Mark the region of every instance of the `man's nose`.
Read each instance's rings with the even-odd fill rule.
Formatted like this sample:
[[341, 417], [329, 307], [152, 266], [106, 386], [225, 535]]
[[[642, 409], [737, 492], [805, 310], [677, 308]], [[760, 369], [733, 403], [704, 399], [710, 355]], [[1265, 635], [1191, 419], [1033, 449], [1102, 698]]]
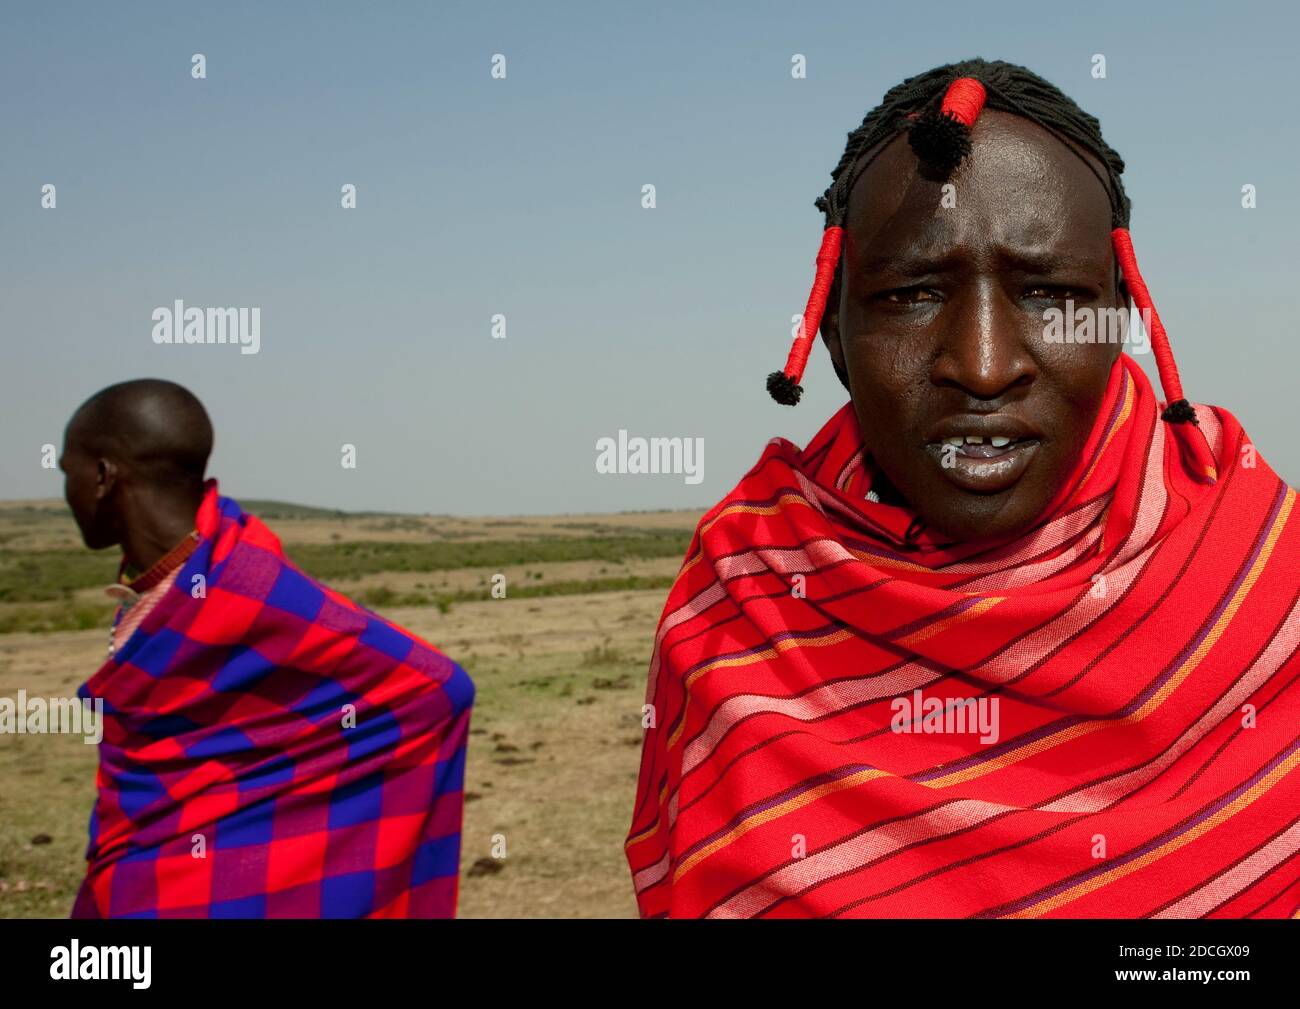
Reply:
[[1037, 374], [1034, 358], [1029, 352], [1028, 342], [1041, 333], [1042, 326], [1034, 330], [1034, 321], [990, 279], [974, 283], [950, 301], [939, 321], [942, 328], [940, 351], [933, 366], [931, 380], [934, 385], [955, 387], [978, 399], [993, 400], [1014, 388], [1031, 384]]

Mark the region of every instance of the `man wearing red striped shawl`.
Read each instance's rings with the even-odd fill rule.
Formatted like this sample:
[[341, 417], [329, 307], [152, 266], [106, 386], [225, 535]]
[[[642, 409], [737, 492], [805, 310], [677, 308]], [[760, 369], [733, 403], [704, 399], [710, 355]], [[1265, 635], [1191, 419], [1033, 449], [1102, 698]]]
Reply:
[[[817, 332], [852, 400], [802, 450], [778, 437], [729, 495], [703, 517], [661, 618], [649, 671], [642, 765], [626, 851], [643, 917], [1290, 917], [1300, 903], [1300, 528], [1295, 493], [1266, 465], [1231, 412], [1185, 399], [1166, 335], [1135, 263], [1120, 157], [1102, 140], [1098, 123], [1051, 85], [1017, 65], [975, 60], [938, 68], [894, 87], [854, 134], [819, 206], [827, 220], [802, 333], [768, 391], [792, 405]], [[1145, 317], [1164, 398], [1117, 342], [1061, 339], [1048, 320], [1126, 310], [1131, 299]]]
[[87, 547], [122, 547], [122, 571], [113, 595], [120, 602], [104, 664], [78, 692], [84, 700], [104, 703], [104, 725], [86, 871], [72, 914], [74, 918], [451, 917], [456, 906], [466, 740], [474, 687], [462, 668], [428, 644], [314, 580], [289, 562], [276, 535], [203, 476], [214, 436], [200, 401], [178, 384], [140, 379], [108, 387], [82, 405], [68, 425], [62, 457], [67, 499]]

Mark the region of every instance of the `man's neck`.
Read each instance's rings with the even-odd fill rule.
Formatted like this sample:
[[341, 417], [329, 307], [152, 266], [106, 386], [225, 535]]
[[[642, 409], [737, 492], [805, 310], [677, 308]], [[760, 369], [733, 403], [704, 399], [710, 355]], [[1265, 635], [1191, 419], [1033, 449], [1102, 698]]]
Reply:
[[127, 566], [137, 574], [147, 571], [194, 530], [198, 503], [183, 499], [150, 497], [131, 523], [122, 540], [122, 547]]

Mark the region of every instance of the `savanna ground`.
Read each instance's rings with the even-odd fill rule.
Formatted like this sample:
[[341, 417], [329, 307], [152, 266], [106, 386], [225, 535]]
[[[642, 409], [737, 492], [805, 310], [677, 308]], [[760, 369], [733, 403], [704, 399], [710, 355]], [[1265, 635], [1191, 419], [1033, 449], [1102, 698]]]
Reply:
[[[289, 556], [310, 573], [447, 651], [469, 671], [477, 687], [467, 763], [459, 913], [463, 917], [631, 917], [637, 912], [621, 847], [630, 818], [641, 745], [640, 712], [653, 630], [699, 514], [690, 512], [485, 519], [334, 512], [272, 502], [244, 501], [280, 535]], [[83, 546], [61, 502], [0, 503], [0, 696], [71, 697], [102, 661], [113, 610], [102, 590], [116, 575], [117, 552], [90, 553]], [[97, 748], [74, 736], [0, 734], [0, 917], [65, 917], [83, 874], [88, 815], [93, 801]], [[491, 578], [506, 575], [506, 599], [491, 598]], [[505, 858], [494, 857], [495, 836], [505, 837]]]

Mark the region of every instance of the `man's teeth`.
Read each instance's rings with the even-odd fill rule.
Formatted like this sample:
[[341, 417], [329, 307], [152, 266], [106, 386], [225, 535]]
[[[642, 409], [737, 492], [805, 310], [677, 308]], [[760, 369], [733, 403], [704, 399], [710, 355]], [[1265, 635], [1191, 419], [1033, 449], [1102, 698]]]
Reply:
[[[943, 440], [945, 444], [959, 447], [965, 444], [983, 444], [985, 439], [981, 436], [969, 435], [948, 437]], [[1013, 439], [1003, 436], [993, 436], [988, 440], [992, 447], [998, 448], [1007, 447]]]

